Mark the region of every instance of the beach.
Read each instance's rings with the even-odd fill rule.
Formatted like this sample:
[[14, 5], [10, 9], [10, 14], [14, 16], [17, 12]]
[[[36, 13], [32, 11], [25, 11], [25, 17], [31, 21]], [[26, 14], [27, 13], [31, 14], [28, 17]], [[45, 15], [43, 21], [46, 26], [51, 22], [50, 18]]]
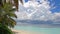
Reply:
[[12, 27], [12, 31], [16, 33], [17, 34], [60, 34], [60, 28], [45, 28], [34, 26], [22, 26], [16, 25], [13, 29]]
[[45, 34], [41, 32], [37, 32], [25, 31], [16, 30], [12, 29], [12, 31], [16, 34]]
[[30, 34], [30, 32], [25, 31], [13, 30], [12, 31], [16, 34]]

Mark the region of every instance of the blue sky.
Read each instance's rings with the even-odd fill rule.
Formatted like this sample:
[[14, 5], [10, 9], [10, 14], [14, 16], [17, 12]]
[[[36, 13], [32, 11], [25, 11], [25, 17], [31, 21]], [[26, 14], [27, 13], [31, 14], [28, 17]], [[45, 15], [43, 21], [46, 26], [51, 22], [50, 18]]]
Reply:
[[54, 3], [54, 7], [57, 7], [53, 9], [52, 8], [52, 12], [60, 12], [60, 0], [51, 0], [53, 1], [49, 0], [50, 1], [50, 5]]
[[[53, 6], [56, 8], [52, 9], [51, 8], [52, 13], [56, 12], [60, 12], [60, 0], [48, 0], [50, 3], [50, 5], [55, 4]], [[25, 2], [28, 2], [28, 0], [25, 0]]]

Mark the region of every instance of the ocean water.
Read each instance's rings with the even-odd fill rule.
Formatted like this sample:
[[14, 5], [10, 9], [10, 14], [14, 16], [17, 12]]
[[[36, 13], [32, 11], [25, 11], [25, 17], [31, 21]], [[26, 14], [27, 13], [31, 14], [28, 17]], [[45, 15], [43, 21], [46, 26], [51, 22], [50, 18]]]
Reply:
[[58, 27], [54, 28], [45, 28], [34, 26], [27, 26], [29, 25], [25, 26], [22, 26], [16, 25], [14, 29], [19, 30], [29, 31], [34, 32], [41, 32], [47, 34], [60, 34], [60, 28], [56, 28]]

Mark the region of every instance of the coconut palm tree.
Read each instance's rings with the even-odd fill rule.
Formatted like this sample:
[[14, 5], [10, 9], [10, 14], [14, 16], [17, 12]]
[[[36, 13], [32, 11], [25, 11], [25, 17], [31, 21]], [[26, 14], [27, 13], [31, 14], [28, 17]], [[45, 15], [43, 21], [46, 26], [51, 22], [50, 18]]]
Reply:
[[[16, 14], [15, 13], [16, 10], [18, 10], [18, 0], [0, 0], [0, 33], [2, 34], [10, 34], [8, 33], [12, 34], [12, 31], [8, 28], [10, 27], [14, 27], [16, 25], [16, 21], [12, 18], [17, 18]], [[13, 6], [16, 6], [16, 8], [13, 8]], [[20, 0], [21, 2], [22, 4], [22, 0]], [[13, 4], [13, 2], [14, 2], [14, 3]], [[2, 32], [3, 32], [4, 33], [2, 33]]]
[[[18, 9], [18, 0], [13, 0], [14, 2], [15, 7], [16, 5], [16, 9], [11, 7], [13, 7], [13, 4], [11, 0], [6, 1], [8, 0], [0, 0], [3, 2], [0, 2], [1, 3], [0, 6], [0, 23], [2, 23], [4, 25], [12, 26], [13, 24], [13, 27], [16, 23], [14, 19], [12, 19], [12, 17], [15, 18], [13, 17], [17, 18], [17, 16], [15, 14], [15, 10]], [[23, 1], [21, 0], [20, 0], [21, 2]], [[8, 22], [9, 22], [9, 23], [8, 24]]]
[[3, 21], [1, 21], [3, 25], [12, 26], [14, 26], [16, 23], [14, 19], [11, 19], [15, 17], [16, 19], [17, 17], [15, 14], [15, 10], [16, 9], [12, 8], [12, 5], [8, 3], [5, 3], [2, 7], [2, 12], [1, 10], [2, 15], [1, 13], [2, 20]]
[[14, 12], [15, 12], [15, 9], [13, 9], [11, 4], [7, 3], [6, 3], [2, 6], [0, 6], [0, 34], [13, 34], [11, 30], [10, 31], [9, 27], [14, 27], [16, 24], [15, 20], [13, 19], [14, 17], [17, 18], [17, 17]]

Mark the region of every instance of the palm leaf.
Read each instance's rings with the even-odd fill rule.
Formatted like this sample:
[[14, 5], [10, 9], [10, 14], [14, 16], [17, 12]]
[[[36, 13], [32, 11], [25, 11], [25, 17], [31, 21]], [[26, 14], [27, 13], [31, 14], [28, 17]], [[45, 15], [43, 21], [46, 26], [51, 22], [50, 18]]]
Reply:
[[10, 27], [14, 27], [16, 25], [16, 21], [14, 19], [10, 18], [9, 19], [10, 23]]
[[5, 25], [6, 25], [10, 27], [14, 27], [16, 25], [16, 21], [14, 19], [10, 18], [5, 18], [4, 22], [5, 20]]
[[14, 0], [14, 4], [18, 10], [18, 0]]
[[17, 18], [16, 14], [12, 13], [8, 13], [9, 18], [10, 17], [13, 17]]
[[7, 26], [3, 25], [0, 24], [0, 34], [13, 34], [13, 33]]
[[[18, 0], [14, 0], [14, 4], [16, 7], [18, 11]], [[23, 0], [21, 0], [20, 1], [23, 5]]]

